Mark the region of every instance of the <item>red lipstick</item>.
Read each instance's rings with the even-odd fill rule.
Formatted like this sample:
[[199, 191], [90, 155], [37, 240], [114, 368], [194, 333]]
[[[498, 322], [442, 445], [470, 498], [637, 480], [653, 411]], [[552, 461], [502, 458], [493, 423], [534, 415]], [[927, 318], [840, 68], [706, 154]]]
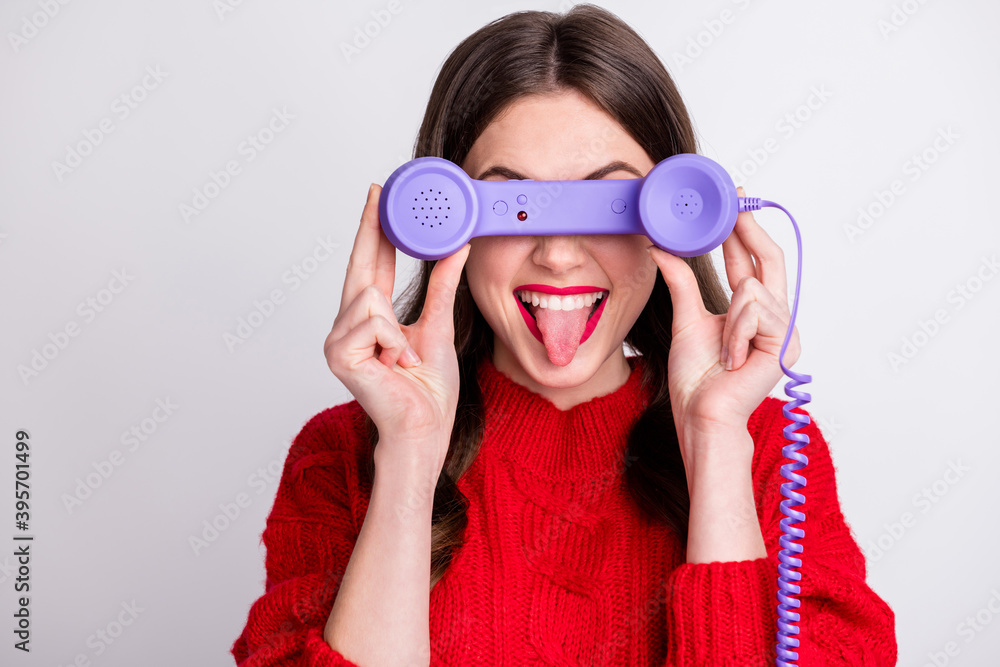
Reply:
[[533, 284], [529, 284], [516, 287], [515, 292], [524, 290], [541, 292], [560, 296], [594, 292], [601, 292], [610, 291], [606, 288], [589, 286], [574, 286], [558, 288], [547, 285]]

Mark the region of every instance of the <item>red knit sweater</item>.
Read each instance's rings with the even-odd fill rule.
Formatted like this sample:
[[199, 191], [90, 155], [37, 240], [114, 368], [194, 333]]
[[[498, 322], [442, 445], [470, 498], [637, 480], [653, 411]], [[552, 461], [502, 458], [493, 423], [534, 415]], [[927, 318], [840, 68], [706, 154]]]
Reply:
[[[752, 466], [755, 499], [768, 557], [748, 561], [689, 564], [674, 532], [644, 518], [630, 499], [621, 474], [628, 433], [649, 395], [641, 386], [642, 358], [630, 357], [631, 375], [623, 387], [565, 411], [508, 378], [486, 360], [478, 371], [487, 415], [480, 455], [457, 483], [470, 502], [463, 545], [430, 595], [431, 665], [495, 664], [713, 666], [773, 665], [775, 654], [780, 491], [785, 401], [767, 396], [746, 424], [755, 444]], [[262, 539], [267, 549], [265, 594], [250, 607], [246, 627], [231, 649], [239, 667], [355, 665], [324, 643], [322, 633], [365, 515], [371, 487], [361, 473], [366, 443], [360, 405], [354, 401], [322, 411], [307, 423], [292, 444]], [[808, 458], [803, 548], [799, 665], [895, 665], [894, 611], [865, 584], [865, 562], [840, 510], [829, 449], [814, 422], [800, 430], [811, 437], [803, 452]]]

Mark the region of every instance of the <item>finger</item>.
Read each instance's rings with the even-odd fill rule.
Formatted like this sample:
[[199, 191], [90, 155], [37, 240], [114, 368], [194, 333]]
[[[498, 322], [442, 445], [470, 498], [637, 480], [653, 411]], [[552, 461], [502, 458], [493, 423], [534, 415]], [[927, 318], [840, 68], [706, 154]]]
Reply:
[[341, 311], [348, 306], [367, 285], [376, 284], [391, 302], [395, 265], [395, 251], [381, 229], [378, 213], [378, 202], [381, 189], [377, 184], [372, 184], [362, 214], [359, 228], [347, 267], [347, 272], [341, 298]]
[[428, 326], [434, 331], [440, 331], [443, 335], [454, 338], [454, 302], [462, 271], [472, 246], [468, 243], [450, 256], [436, 261], [429, 278], [425, 303], [419, 319], [421, 326]]
[[[329, 356], [331, 346], [344, 339], [348, 333], [360, 327], [366, 320], [377, 317], [381, 318], [390, 323], [399, 333], [402, 341], [408, 341], [407, 331], [408, 327], [403, 327], [399, 324], [395, 314], [381, 289], [374, 285], [368, 285], [336, 320], [324, 346], [324, 353]], [[396, 358], [391, 354], [387, 356], [382, 356], [381, 343], [377, 343], [370, 354], [377, 357], [391, 367], [392, 363], [396, 363]], [[399, 361], [400, 365], [415, 365], [405, 358]]]
[[[735, 293], [738, 285], [743, 278], [747, 276], [757, 277], [757, 268], [749, 251], [741, 240], [739, 231], [734, 224], [734, 229], [722, 245], [725, 267], [730, 289]], [[748, 212], [740, 212], [737, 217], [737, 225], [741, 217], [752, 214]], [[737, 191], [739, 196], [744, 196], [743, 187], [738, 187]]]
[[385, 295], [377, 285], [370, 284], [361, 291], [352, 303], [347, 305], [346, 309], [335, 320], [331, 333], [334, 338], [343, 337], [349, 331], [361, 325], [363, 321], [375, 316], [380, 316], [391, 322], [398, 330], [403, 330]]
[[710, 315], [703, 302], [699, 285], [692, 269], [682, 258], [671, 254], [655, 246], [650, 246], [649, 251], [650, 255], [659, 268], [668, 287], [673, 309], [673, 331], [675, 332], [704, 317]]
[[[755, 301], [759, 302], [766, 308], [775, 313], [779, 313], [787, 317], [787, 305], [779, 302], [756, 278], [745, 276], [736, 287], [728, 311], [721, 338], [724, 350], [720, 353], [720, 358], [725, 365], [725, 350], [729, 350], [727, 342], [731, 336], [733, 327], [746, 305]], [[787, 329], [787, 319], [785, 325]]]
[[[727, 369], [738, 370], [749, 358], [751, 341], [755, 349], [762, 350], [778, 358], [788, 324], [776, 313], [757, 301], [751, 301], [738, 311], [732, 324], [728, 338], [723, 340], [730, 352], [730, 359]], [[795, 330], [786, 352], [785, 364], [790, 367], [798, 357], [799, 349]]]
[[[371, 382], [377, 382], [380, 378], [384, 378], [387, 371], [391, 370], [409, 346], [405, 337], [393, 324], [383, 317], [375, 316], [365, 320], [358, 326], [351, 330], [336, 343], [346, 350], [344, 358], [339, 361], [345, 365], [348, 370], [358, 374], [354, 377], [359, 377]], [[377, 358], [375, 355], [377, 348], [382, 349]], [[331, 371], [334, 367], [336, 359], [331, 365]]]
[[[743, 246], [756, 260], [756, 270], [755, 277], [780, 300], [787, 303], [787, 290], [784, 254], [781, 248], [756, 221], [752, 213], [748, 211], [738, 215], [734, 230]], [[738, 192], [742, 192], [742, 188], [738, 188]]]
[[[380, 242], [379, 242], [378, 257], [375, 282], [386, 296], [391, 310], [395, 276], [396, 248], [385, 234], [379, 221], [378, 228]], [[382, 188], [377, 183], [373, 195], [375, 199], [374, 214], [378, 222], [378, 204]]]

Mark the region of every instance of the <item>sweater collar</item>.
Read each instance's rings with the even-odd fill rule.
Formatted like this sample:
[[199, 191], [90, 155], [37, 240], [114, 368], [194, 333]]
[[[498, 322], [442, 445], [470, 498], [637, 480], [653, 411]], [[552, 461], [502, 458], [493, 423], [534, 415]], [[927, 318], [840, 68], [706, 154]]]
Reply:
[[477, 370], [485, 411], [483, 453], [496, 455], [517, 465], [531, 467], [532, 474], [550, 478], [584, 475], [588, 476], [613, 469], [622, 470], [629, 431], [651, 397], [650, 392], [641, 385], [644, 361], [640, 356], [626, 357], [631, 369], [630, 375], [624, 384], [614, 391], [561, 411], [548, 399], [515, 382], [496, 368], [491, 359], [485, 357]]

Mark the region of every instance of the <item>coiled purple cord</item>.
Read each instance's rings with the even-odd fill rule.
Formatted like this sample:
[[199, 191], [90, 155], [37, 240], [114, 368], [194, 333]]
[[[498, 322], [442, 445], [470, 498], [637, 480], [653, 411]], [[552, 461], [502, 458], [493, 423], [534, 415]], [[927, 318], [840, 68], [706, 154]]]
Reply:
[[783, 407], [783, 415], [791, 422], [782, 431], [790, 443], [783, 448], [784, 457], [792, 461], [781, 466], [782, 476], [791, 481], [782, 484], [781, 491], [786, 500], [781, 502], [781, 511], [786, 517], [780, 521], [784, 534], [780, 539], [778, 589], [776, 663], [777, 667], [795, 667], [794, 660], [798, 660], [798, 653], [790, 649], [798, 648], [800, 643], [796, 636], [801, 629], [795, 623], [800, 622], [800, 614], [795, 611], [802, 603], [794, 596], [801, 592], [800, 586], [794, 583], [801, 581], [801, 573], [793, 568], [801, 567], [802, 561], [792, 555], [802, 553], [803, 546], [793, 540], [805, 537], [805, 531], [790, 524], [805, 522], [805, 513], [792, 508], [803, 505], [806, 497], [797, 491], [806, 485], [805, 477], [794, 472], [808, 465], [808, 458], [798, 450], [809, 444], [809, 436], [795, 431], [811, 422], [809, 415], [793, 412], [794, 408], [810, 403], [811, 395], [803, 391], [795, 391], [795, 387], [812, 382], [812, 376], [795, 372], [786, 367], [783, 360], [795, 324], [801, 279], [802, 251], [800, 232], [793, 216], [777, 203], [754, 197], [740, 197], [739, 211], [754, 211], [764, 207], [773, 207], [782, 210], [791, 220], [796, 236], [798, 260], [794, 297], [790, 320], [779, 356], [779, 363], [784, 373], [791, 378], [785, 385], [785, 392], [792, 400]]

